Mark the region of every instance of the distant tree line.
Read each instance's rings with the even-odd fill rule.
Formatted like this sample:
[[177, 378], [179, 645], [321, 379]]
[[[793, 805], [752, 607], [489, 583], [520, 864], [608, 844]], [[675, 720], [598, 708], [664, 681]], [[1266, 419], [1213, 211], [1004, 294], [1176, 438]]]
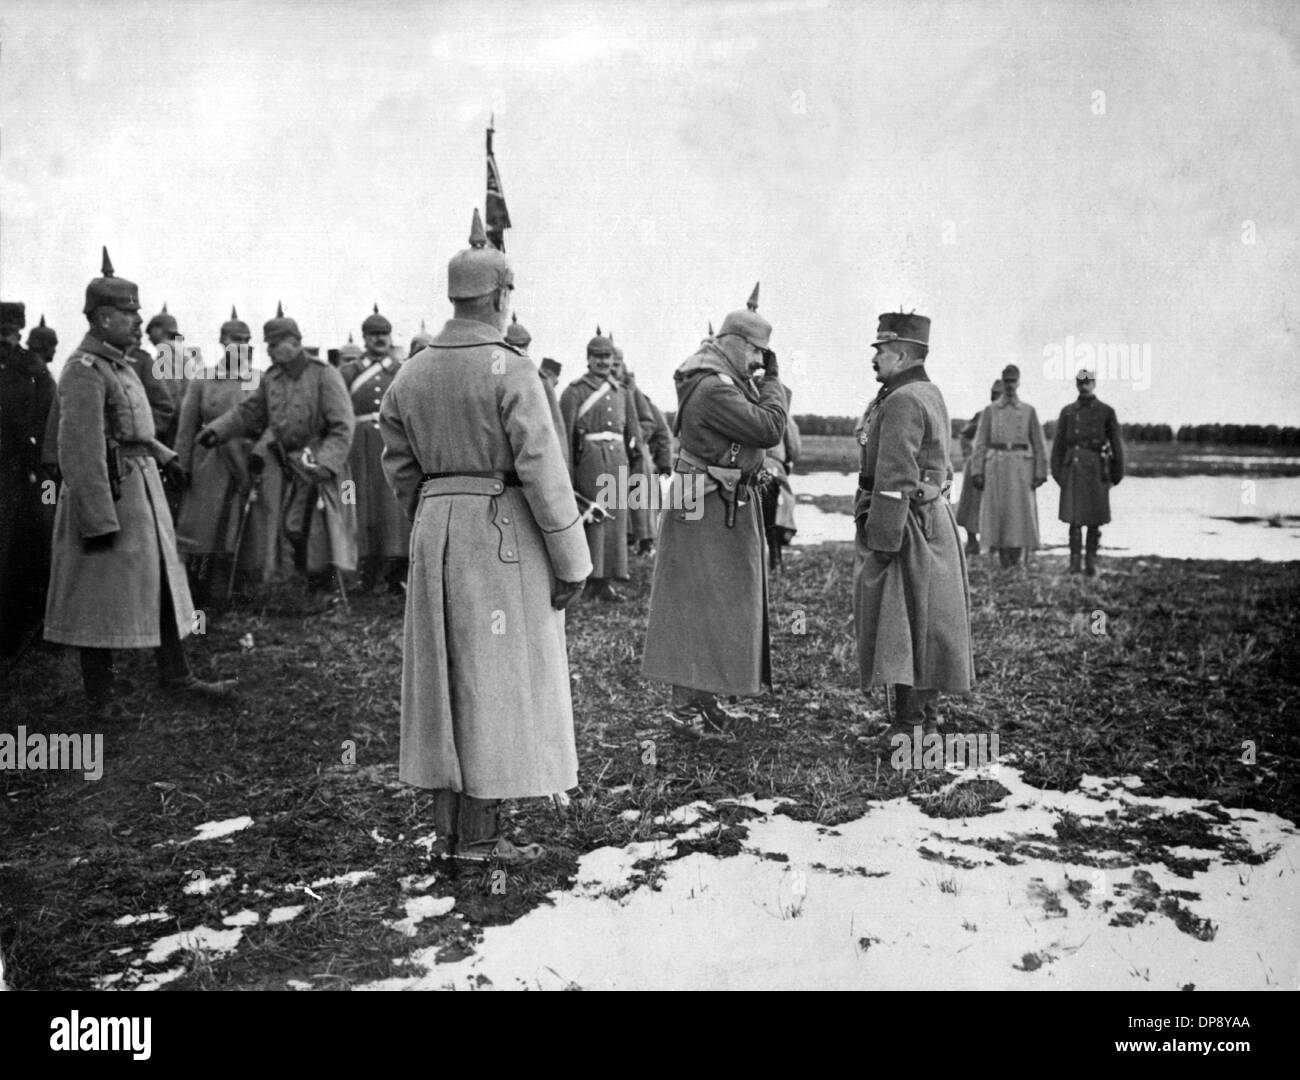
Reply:
[[[1250, 424], [1209, 424], [1183, 425], [1175, 431], [1169, 424], [1121, 424], [1123, 439], [1130, 442], [1163, 442], [1293, 448], [1300, 447], [1300, 427]], [[859, 417], [825, 417], [817, 415], [804, 414], [794, 416], [802, 435], [852, 435]], [[1044, 423], [1044, 433], [1047, 439], [1054, 438], [1057, 421], [1053, 419]], [[966, 423], [966, 419], [952, 419], [952, 437], [957, 438]]]

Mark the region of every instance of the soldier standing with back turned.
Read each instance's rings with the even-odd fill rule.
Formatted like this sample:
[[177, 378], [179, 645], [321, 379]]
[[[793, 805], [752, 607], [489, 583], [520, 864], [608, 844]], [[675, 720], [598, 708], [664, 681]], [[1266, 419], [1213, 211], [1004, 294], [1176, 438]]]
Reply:
[[400, 779], [433, 792], [437, 853], [474, 861], [528, 862], [544, 854], [538, 844], [514, 844], [501, 835], [500, 800], [555, 795], [577, 785], [577, 763], [563, 609], [577, 594], [592, 565], [544, 388], [531, 361], [502, 337], [514, 278], [504, 254], [490, 247], [475, 209], [468, 248], [453, 257], [448, 268], [448, 294], [455, 312], [430, 345], [403, 365], [380, 405], [384, 471], [399, 501], [413, 520], [410, 575], [405, 608], [401, 703]]

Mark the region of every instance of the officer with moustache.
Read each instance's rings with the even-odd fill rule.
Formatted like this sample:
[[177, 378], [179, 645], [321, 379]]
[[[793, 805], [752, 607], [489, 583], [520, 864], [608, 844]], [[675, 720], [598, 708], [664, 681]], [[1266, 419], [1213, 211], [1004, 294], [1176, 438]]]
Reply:
[[861, 430], [861, 470], [855, 503], [856, 551], [854, 578], [854, 620], [858, 646], [860, 689], [881, 685], [894, 688], [893, 731], [910, 734], [917, 724], [930, 734], [939, 730], [938, 699], [939, 692], [968, 693], [973, 681], [969, 590], [966, 561], [948, 494], [953, 474], [949, 453], [951, 427], [943, 396], [926, 372], [930, 319], [913, 314], [887, 313], [880, 315], [873, 364], [881, 389], [868, 407]]

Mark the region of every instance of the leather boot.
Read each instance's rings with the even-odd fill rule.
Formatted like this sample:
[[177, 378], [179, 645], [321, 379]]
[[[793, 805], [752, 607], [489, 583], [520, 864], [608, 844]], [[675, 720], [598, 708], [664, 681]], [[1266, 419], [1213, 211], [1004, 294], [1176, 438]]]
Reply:
[[1082, 569], [1081, 565], [1083, 540], [1081, 526], [1070, 526], [1069, 531], [1069, 546], [1070, 554], [1069, 573], [1080, 573]]
[[445, 858], [455, 854], [458, 839], [457, 835], [459, 824], [460, 794], [447, 789], [437, 789], [434, 793], [433, 815], [434, 819], [435, 841], [431, 848], [431, 856], [435, 858]]
[[1095, 527], [1089, 527], [1087, 531], [1085, 561], [1085, 574], [1090, 577], [1095, 577], [1097, 572], [1097, 557], [1100, 540], [1100, 530]]

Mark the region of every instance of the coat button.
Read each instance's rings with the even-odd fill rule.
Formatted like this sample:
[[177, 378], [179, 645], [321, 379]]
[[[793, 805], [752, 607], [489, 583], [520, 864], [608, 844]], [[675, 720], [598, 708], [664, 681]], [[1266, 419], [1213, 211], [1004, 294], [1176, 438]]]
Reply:
[[507, 516], [501, 518], [502, 524], [509, 524], [511, 519]]
[[504, 553], [506, 558], [512, 558], [514, 554], [513, 550], [507, 549]]

